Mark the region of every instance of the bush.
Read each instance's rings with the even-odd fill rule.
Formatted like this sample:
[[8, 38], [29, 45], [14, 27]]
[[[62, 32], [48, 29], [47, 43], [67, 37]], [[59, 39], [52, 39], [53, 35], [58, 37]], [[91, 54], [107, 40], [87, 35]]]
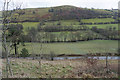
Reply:
[[98, 63], [98, 59], [94, 59], [93, 57], [86, 59], [86, 62], [89, 67], [94, 68], [97, 64]]
[[57, 25], [61, 25], [61, 22], [58, 22]]
[[26, 58], [24, 57], [29, 57], [30, 55], [27, 49], [25, 48], [23, 48], [21, 52], [20, 56]]
[[55, 56], [55, 54], [52, 50], [50, 53], [50, 60], [53, 61]]

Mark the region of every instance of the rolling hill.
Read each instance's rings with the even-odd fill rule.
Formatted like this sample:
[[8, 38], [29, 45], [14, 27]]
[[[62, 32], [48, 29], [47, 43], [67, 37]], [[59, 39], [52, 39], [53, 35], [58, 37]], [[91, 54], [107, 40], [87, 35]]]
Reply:
[[10, 11], [10, 14], [14, 15], [13, 16], [11, 20], [13, 21], [11, 22], [35, 22], [44, 21], [42, 20], [47, 21], [66, 20], [77, 19], [79, 21], [82, 19], [98, 18], [110, 18], [114, 16], [114, 12], [110, 11], [111, 10], [97, 9], [93, 9], [81, 8], [73, 6], [65, 5], [63, 6], [52, 7], [44, 8], [30, 8], [19, 10], [14, 10]]

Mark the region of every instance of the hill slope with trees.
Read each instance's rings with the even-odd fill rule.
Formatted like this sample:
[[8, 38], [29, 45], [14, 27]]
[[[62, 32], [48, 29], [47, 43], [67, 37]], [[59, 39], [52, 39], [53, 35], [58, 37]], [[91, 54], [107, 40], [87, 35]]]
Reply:
[[[67, 20], [73, 19], [77, 19], [79, 21], [82, 19], [99, 18], [115, 18], [116, 20], [117, 16], [116, 12], [115, 12], [111, 10], [101, 9], [97, 9], [91, 8], [93, 9], [83, 8], [76, 7], [74, 6], [65, 5], [63, 6], [52, 7], [44, 8], [31, 8], [16, 10], [9, 11], [9, 13], [13, 15], [11, 23], [12, 22], [37, 22], [45, 20], [46, 21]], [[19, 14], [19, 18], [18, 16]]]

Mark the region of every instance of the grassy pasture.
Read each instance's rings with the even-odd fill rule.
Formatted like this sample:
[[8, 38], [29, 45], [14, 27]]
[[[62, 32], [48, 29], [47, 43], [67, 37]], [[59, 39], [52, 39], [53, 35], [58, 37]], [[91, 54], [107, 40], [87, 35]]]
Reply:
[[58, 22], [62, 23], [60, 24], [64, 26], [73, 25], [79, 25], [79, 22], [75, 19], [73, 20], [63, 20], [57, 21], [47, 22], [44, 24], [49, 25], [57, 25]]
[[101, 24], [99, 25], [85, 25], [90, 28], [91, 28], [95, 26], [98, 28], [105, 29], [107, 29], [111, 27], [116, 27], [117, 31], [118, 29], [118, 24]]
[[86, 23], [97, 23], [104, 22], [102, 23], [109, 22], [114, 22], [115, 20], [111, 18], [95, 18], [93, 19], [82, 19], [81, 22]]
[[[25, 34], [27, 33], [27, 29], [30, 28], [35, 27], [33, 28], [37, 28], [37, 25], [40, 23], [38, 22], [25, 22], [21, 23], [18, 23], [23, 25], [23, 30]], [[15, 23], [10, 23], [13, 24], [17, 24]]]
[[[76, 26], [83, 26], [78, 24], [80, 23], [76, 20], [62, 20], [60, 21], [55, 21], [49, 22], [45, 22], [45, 25], [44, 26], [54, 25], [58, 25], [56, 24], [60, 22], [61, 24], [61, 26], [71, 26], [71, 25], [76, 28], [78, 27]], [[96, 26], [98, 28], [106, 29], [110, 27], [116, 27], [117, 31], [118, 29], [118, 24], [98, 24], [100, 25], [96, 24], [98, 25], [84, 25], [90, 28], [93, 28], [91, 27]], [[28, 27], [31, 28], [32, 27], [37, 28], [37, 25], [40, 23], [38, 22], [25, 22], [21, 23], [18, 24], [22, 24], [24, 27], [24, 31], [25, 33]], [[100, 21], [104, 22], [104, 21], [108, 22], [109, 19], [109, 21], [113, 19], [108, 18], [108, 21], [107, 19], [105, 20], [106, 19], [101, 20], [103, 19], [98, 20], [94, 19], [84, 19], [81, 21], [88, 22], [96, 21], [100, 22]], [[10, 24], [14, 24], [16, 23], [12, 23]]]
[[[29, 9], [18, 10], [15, 12], [20, 12], [21, 11], [25, 12], [25, 14], [20, 16], [18, 19], [19, 21], [30, 20], [35, 20], [36, 18], [40, 18], [46, 14], [50, 13], [48, 12], [49, 8], [35, 8], [37, 9], [31, 8], [27, 8]], [[15, 16], [19, 14], [17, 13], [15, 14], [13, 14], [13, 18], [17, 17]]]
[[[42, 50], [40, 52], [41, 44], [41, 43], [26, 43], [25, 42], [26, 46], [19, 46], [18, 51], [20, 52], [22, 48], [27, 48], [30, 54], [35, 54], [33, 53], [38, 54], [42, 54], [40, 53], [48, 54], [52, 51], [56, 54], [79, 54], [94, 53], [104, 53], [108, 52], [113, 53], [117, 52], [118, 46], [118, 41], [108, 40], [95, 40], [93, 41], [84, 41], [73, 43], [42, 43], [43, 46]], [[34, 48], [34, 49], [32, 48], [33, 46]]]
[[31, 8], [29, 8], [25, 10], [27, 16], [28, 14], [33, 15], [33, 10], [35, 13], [36, 14], [45, 15], [43, 14], [48, 13], [49, 8], [35, 8], [37, 9]]
[[[102, 23], [109, 22], [114, 22], [115, 20], [116, 19], [108, 18], [96, 18], [92, 19], [81, 19], [81, 22], [84, 23], [97, 23], [104, 22]], [[77, 21], [79, 20], [73, 19], [75, 20], [62, 20], [58, 21], [46, 22], [47, 25], [51, 25], [55, 24], [56, 25], [59, 21], [61, 24], [62, 25], [79, 25], [81, 23]]]
[[102, 9], [93, 9], [93, 11], [95, 11], [99, 13], [104, 13], [113, 14], [111, 13], [113, 12]]

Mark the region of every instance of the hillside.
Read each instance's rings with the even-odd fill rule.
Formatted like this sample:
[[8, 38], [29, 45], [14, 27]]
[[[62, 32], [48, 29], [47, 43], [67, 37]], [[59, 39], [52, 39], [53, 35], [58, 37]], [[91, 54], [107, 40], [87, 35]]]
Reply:
[[97, 9], [93, 9], [81, 8], [73, 6], [64, 5], [64, 6], [51, 7], [47, 8], [31, 8], [19, 10], [16, 10], [10, 11], [10, 15], [11, 14], [13, 15], [12, 20], [12, 22], [35, 22], [44, 21], [42, 20], [47, 21], [62, 20], [78, 19], [76, 20], [80, 21], [80, 19], [84, 19], [97, 18], [112, 18], [110, 17], [114, 16], [114, 12], [113, 12], [109, 10]]

